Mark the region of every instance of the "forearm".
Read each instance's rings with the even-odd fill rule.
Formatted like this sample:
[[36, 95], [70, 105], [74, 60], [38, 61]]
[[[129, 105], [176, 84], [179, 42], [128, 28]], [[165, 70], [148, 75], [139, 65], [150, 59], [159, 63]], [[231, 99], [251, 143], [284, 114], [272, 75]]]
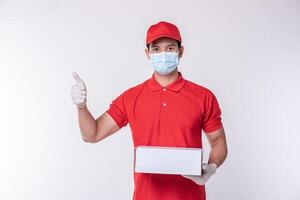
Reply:
[[78, 116], [80, 129], [81, 133], [83, 139], [87, 141], [92, 141], [96, 136], [96, 121], [92, 115], [87, 108], [87, 106], [83, 107], [85, 108], [77, 108], [78, 112]]
[[211, 146], [211, 150], [210, 152], [209, 159], [208, 163], [215, 163], [217, 166], [218, 168], [224, 162], [227, 156], [227, 146], [226, 142], [222, 141], [219, 142]]

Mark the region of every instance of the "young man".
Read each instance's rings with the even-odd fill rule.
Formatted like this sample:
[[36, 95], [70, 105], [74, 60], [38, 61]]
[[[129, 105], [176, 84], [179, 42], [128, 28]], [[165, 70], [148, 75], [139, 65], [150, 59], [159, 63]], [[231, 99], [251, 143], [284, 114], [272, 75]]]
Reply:
[[202, 130], [205, 132], [211, 147], [208, 163], [202, 165], [203, 174], [199, 176], [134, 173], [134, 189], [133, 200], [202, 200], [206, 199], [205, 189], [204, 185], [211, 176], [215, 173], [217, 168], [223, 163], [227, 155], [227, 147], [225, 135], [221, 120], [221, 112], [216, 97], [209, 89], [187, 80], [183, 78], [182, 74], [178, 69], [179, 62], [183, 54], [184, 49], [181, 45], [182, 40], [178, 28], [173, 24], [163, 21], [151, 26], [147, 32], [145, 53], [154, 69], [152, 77], [142, 83], [128, 89], [114, 99], [107, 110], [96, 121], [88, 110], [86, 104], [86, 88], [84, 83], [75, 72], [73, 75], [77, 82], [72, 89], [72, 98], [74, 103], [78, 108], [80, 128], [83, 140], [87, 142], [95, 143], [105, 138], [114, 133], [129, 123], [131, 129], [134, 146], [156, 146], [187, 147], [202, 148]]

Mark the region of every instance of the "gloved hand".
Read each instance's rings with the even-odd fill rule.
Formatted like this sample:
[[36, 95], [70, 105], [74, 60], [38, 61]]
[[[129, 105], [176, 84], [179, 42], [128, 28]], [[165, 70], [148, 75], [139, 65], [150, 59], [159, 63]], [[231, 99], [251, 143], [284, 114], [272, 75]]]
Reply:
[[73, 103], [79, 108], [84, 108], [86, 105], [86, 95], [87, 93], [85, 84], [83, 80], [79, 77], [77, 73], [73, 72], [73, 77], [75, 78], [76, 82], [77, 83], [73, 85], [71, 94]]
[[215, 174], [217, 167], [218, 166], [214, 163], [212, 163], [208, 164], [206, 163], [202, 165], [202, 174], [201, 176], [191, 175], [181, 175], [184, 177], [190, 179], [196, 183], [196, 184], [200, 185], [204, 185], [213, 174]]

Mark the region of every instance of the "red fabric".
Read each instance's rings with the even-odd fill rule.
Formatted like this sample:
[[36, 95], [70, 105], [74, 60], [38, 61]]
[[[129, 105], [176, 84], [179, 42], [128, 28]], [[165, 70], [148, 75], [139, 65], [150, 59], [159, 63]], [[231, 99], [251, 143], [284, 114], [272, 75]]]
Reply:
[[176, 40], [181, 42], [182, 41], [180, 33], [178, 28], [173, 24], [166, 22], [162, 21], [158, 23], [150, 26], [147, 32], [146, 40], [146, 44], [150, 44], [153, 41], [159, 38], [164, 37], [168, 37]]
[[[221, 117], [221, 112], [215, 95], [208, 89], [183, 78], [182, 73], [178, 71], [178, 78], [173, 82], [164, 88], [156, 80], [154, 73], [148, 80], [125, 91], [112, 101], [107, 111], [121, 128], [125, 126], [129, 123], [131, 130], [134, 147], [141, 145], [152, 146], [187, 147], [202, 148], [202, 129], [207, 133], [217, 130], [222, 126]], [[205, 200], [205, 186], [200, 186], [188, 179], [179, 175], [152, 174], [140, 173], [134, 173], [134, 189], [133, 200]]]

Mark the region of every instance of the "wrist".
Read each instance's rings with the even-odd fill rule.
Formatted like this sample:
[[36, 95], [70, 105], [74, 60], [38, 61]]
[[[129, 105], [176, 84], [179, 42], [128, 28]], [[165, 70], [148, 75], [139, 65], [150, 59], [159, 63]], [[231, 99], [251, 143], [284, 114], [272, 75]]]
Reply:
[[87, 108], [86, 104], [82, 105], [77, 105], [77, 109], [79, 110], [83, 110]]
[[210, 162], [212, 163], [206, 163], [204, 164], [202, 169], [206, 172], [210, 174], [211, 175], [215, 174], [217, 169], [217, 165], [218, 164], [214, 163]]
[[215, 174], [218, 166], [217, 165], [216, 163], [209, 163], [210, 166], [211, 164], [211, 168], [213, 173], [211, 174]]
[[217, 164], [212, 162], [213, 163], [207, 163], [211, 165], [216, 169], [218, 168], [218, 165]]

